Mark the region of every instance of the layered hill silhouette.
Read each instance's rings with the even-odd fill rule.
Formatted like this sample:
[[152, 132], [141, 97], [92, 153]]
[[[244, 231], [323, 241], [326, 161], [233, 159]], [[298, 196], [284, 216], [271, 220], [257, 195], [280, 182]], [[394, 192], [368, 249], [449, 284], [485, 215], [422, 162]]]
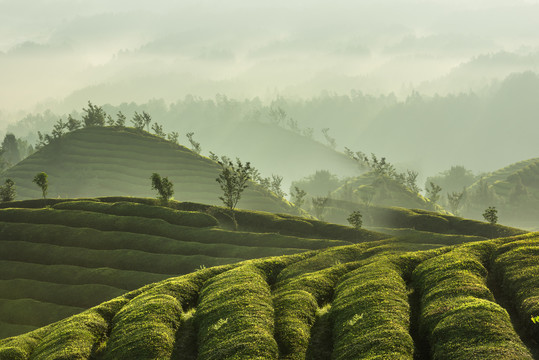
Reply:
[[488, 174], [466, 189], [469, 200], [463, 214], [470, 217], [480, 218], [482, 211], [488, 206], [496, 206], [503, 221], [524, 228], [536, 229], [539, 216], [539, 157], [519, 162], [518, 162]]
[[[222, 126], [218, 136], [210, 129], [196, 133], [203, 145], [208, 143], [207, 148], [217, 153], [240, 157], [250, 161], [263, 173], [268, 175], [273, 174], [284, 176], [287, 184], [294, 180], [304, 178], [316, 170], [327, 170], [342, 177], [354, 176], [358, 174], [357, 164], [344, 154], [310, 138], [273, 124], [251, 121], [226, 126]], [[288, 185], [283, 188], [288, 189]]]
[[[331, 197], [337, 199], [342, 199], [359, 203], [366, 202], [379, 206], [394, 206], [408, 208], [415, 208], [427, 210], [439, 210], [437, 206], [416, 192], [412, 191], [404, 185], [391, 178], [383, 176], [377, 176], [374, 172], [370, 171], [359, 176], [354, 177], [346, 181], [346, 183], [331, 193]], [[368, 202], [364, 199], [368, 197]]]
[[[140, 196], [145, 197], [156, 196], [151, 188], [150, 175], [155, 172], [170, 179], [174, 185], [176, 199], [183, 201], [191, 201], [212, 204], [220, 204], [221, 189], [215, 180], [220, 172], [220, 168], [217, 163], [182, 146], [175, 144], [143, 131], [131, 128], [103, 127], [88, 127], [68, 133], [38, 151], [3, 173], [3, 177], [13, 179], [17, 188], [17, 199], [39, 198], [42, 191], [31, 181], [37, 172], [45, 171], [49, 177], [49, 197], [73, 198], [78, 197], [113, 196]], [[290, 213], [297, 212], [283, 199], [275, 196], [252, 181], [240, 200], [239, 207], [248, 209]]]
[[164, 207], [156, 199], [125, 197], [107, 197], [96, 199], [57, 199], [17, 201], [0, 204], [0, 338], [22, 333], [80, 312], [90, 307], [144, 285], [206, 267], [234, 263], [244, 260], [270, 256], [279, 256], [385, 238], [389, 235], [285, 215], [236, 210], [239, 231], [230, 231], [235, 227], [228, 212], [224, 208], [201, 204], [171, 201]]
[[536, 295], [539, 284], [538, 253], [539, 233], [427, 250], [415, 251], [391, 239], [254, 260], [202, 269], [183, 276], [167, 279], [124, 294], [72, 317], [25, 334], [0, 341], [0, 359], [56, 358], [85, 359], [357, 359], [534, 359], [537, 355], [538, 326], [529, 319], [539, 314], [539, 301]]

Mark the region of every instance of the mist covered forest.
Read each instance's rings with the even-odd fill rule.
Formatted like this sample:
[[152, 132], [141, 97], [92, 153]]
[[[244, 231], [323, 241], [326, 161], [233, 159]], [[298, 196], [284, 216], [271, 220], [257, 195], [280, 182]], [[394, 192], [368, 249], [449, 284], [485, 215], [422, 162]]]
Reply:
[[[316, 170], [330, 170], [338, 176], [349, 176], [355, 174], [355, 169], [346, 169], [320, 159], [316, 169], [304, 169], [301, 163], [287, 164], [284, 158], [274, 164], [271, 154], [279, 151], [271, 144], [278, 144], [282, 130], [316, 141], [333, 150], [344, 152], [345, 148], [386, 157], [400, 168], [412, 168], [420, 173], [421, 180], [457, 165], [466, 167], [477, 175], [495, 170], [520, 160], [532, 158], [537, 155], [534, 139], [539, 127], [537, 116], [539, 112], [539, 77], [533, 71], [511, 75], [480, 93], [472, 92], [430, 96], [415, 92], [400, 100], [392, 93], [374, 96], [353, 90], [348, 94], [323, 92], [317, 97], [305, 98], [279, 96], [268, 102], [257, 97], [241, 99], [230, 98], [221, 94], [208, 98], [191, 95], [170, 103], [158, 98], [144, 103], [99, 104], [109, 114], [116, 114], [119, 110], [129, 118], [136, 112], [146, 111], [168, 131], [181, 133], [183, 142], [187, 142], [184, 133], [193, 132], [202, 146], [202, 153], [208, 155], [209, 151], [254, 162], [265, 173], [280, 172], [288, 184], [299, 176], [305, 176]], [[59, 119], [66, 119], [68, 115], [81, 118], [80, 108], [67, 113], [55, 113], [49, 110], [26, 115], [20, 120], [7, 126], [5, 130], [33, 145], [37, 140], [37, 131], [48, 132]], [[262, 128], [253, 128], [256, 133], [251, 136], [268, 138], [266, 143], [246, 152], [241, 150], [241, 143], [232, 139], [249, 137], [244, 128], [262, 123], [275, 129], [268, 133]], [[284, 170], [291, 166], [299, 169], [292, 177]], [[296, 149], [293, 145], [287, 150], [302, 153], [301, 146]], [[254, 152], [259, 159], [248, 158]], [[270, 134], [275, 134], [275, 138], [270, 140]]]

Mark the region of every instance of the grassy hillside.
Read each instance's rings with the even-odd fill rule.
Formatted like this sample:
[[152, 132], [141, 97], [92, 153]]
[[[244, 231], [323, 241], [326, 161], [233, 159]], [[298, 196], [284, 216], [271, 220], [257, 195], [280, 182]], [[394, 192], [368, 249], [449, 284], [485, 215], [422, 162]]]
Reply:
[[[340, 200], [331, 200], [328, 205], [325, 211], [324, 218], [332, 222], [343, 224], [347, 223], [346, 219], [352, 211], [358, 210], [362, 213], [364, 226], [368, 228], [375, 228], [386, 233], [396, 234], [395, 229], [408, 229], [405, 231], [414, 231], [453, 235], [476, 236], [484, 238], [493, 238], [517, 235], [525, 233], [526, 231], [516, 228], [505, 226], [498, 224], [491, 224], [481, 221], [473, 220], [438, 212], [416, 209], [409, 209], [398, 207], [366, 206], [362, 204], [355, 202]], [[420, 232], [417, 236], [422, 236]]]
[[539, 229], [539, 224], [537, 220], [539, 217], [539, 158], [534, 158], [529, 160], [523, 161], [513, 164], [489, 174], [479, 181], [470, 186], [467, 190], [468, 201], [463, 211], [464, 216], [476, 218], [481, 218], [481, 214], [487, 206], [496, 206], [499, 212], [500, 219], [515, 226], [531, 229]]
[[[40, 198], [41, 194], [40, 189], [31, 181], [37, 172], [45, 171], [49, 177], [49, 198], [87, 197], [121, 195], [148, 197], [157, 194], [151, 188], [150, 175], [155, 172], [173, 181], [176, 200], [200, 202], [211, 204], [220, 204], [219, 197], [223, 194], [215, 180], [220, 172], [219, 165], [207, 158], [198, 155], [185, 147], [171, 143], [151, 134], [131, 128], [103, 127], [89, 127], [69, 133], [51, 143], [2, 174], [2, 178], [10, 178], [15, 182], [17, 190], [17, 199]], [[240, 208], [278, 212], [295, 212], [288, 203], [281, 198], [276, 197], [254, 183], [250, 183], [238, 205]]]
[[357, 164], [343, 153], [335, 150], [321, 143], [297, 133], [272, 124], [252, 121], [248, 121], [223, 128], [221, 132], [216, 133], [210, 129], [197, 133], [204, 147], [218, 154], [223, 154], [248, 159], [266, 176], [276, 174], [284, 177], [283, 189], [288, 189], [291, 181], [308, 176], [315, 170], [327, 170], [341, 177], [354, 176], [358, 174]]
[[25, 334], [0, 341], [0, 359], [56, 358], [88, 359], [347, 359], [537, 359], [539, 327], [529, 319], [539, 314], [539, 267], [539, 232], [521, 236], [490, 240], [436, 249], [411, 252], [398, 241], [384, 240], [282, 256], [251, 260], [199, 270], [186, 275], [157, 282], [122, 295], [72, 317]]
[[392, 179], [385, 177], [380, 177], [371, 172], [369, 172], [349, 180], [331, 194], [332, 198], [356, 202], [362, 202], [367, 192], [371, 192], [372, 196], [369, 201], [371, 204], [379, 206], [394, 206], [410, 208], [416, 208], [428, 210], [435, 210], [436, 206], [419, 194], [412, 191], [405, 186]]
[[207, 205], [172, 201], [166, 206], [157, 206], [157, 199], [116, 197], [96, 199], [57, 199], [17, 201], [0, 204], [0, 338], [25, 332], [80, 312], [85, 309], [144, 285], [206, 267], [234, 263], [248, 259], [301, 253], [307, 251], [387, 238], [389, 235], [285, 215], [237, 210], [238, 231], [231, 231], [232, 225], [230, 217], [223, 208]]
[[[514, 163], [493, 172], [487, 174], [482, 178], [490, 184], [492, 184], [498, 181], [503, 181], [512, 175], [539, 161], [539, 158], [534, 158], [532, 159], [526, 160]], [[470, 190], [473, 190], [478, 184], [476, 183], [470, 187]]]

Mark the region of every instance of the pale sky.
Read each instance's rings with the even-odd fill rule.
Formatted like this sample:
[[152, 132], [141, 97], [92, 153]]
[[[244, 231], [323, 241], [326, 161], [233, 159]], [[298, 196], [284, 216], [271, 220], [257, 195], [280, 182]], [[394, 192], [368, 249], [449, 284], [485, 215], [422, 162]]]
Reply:
[[[360, 1], [260, 1], [236, 0], [223, 2], [214, 0], [146, 1], [0, 0], [0, 109], [4, 114], [34, 107], [37, 103], [60, 102], [75, 91], [93, 86], [126, 82], [137, 84], [163, 78], [180, 83], [171, 95], [171, 84], [163, 84], [163, 90], [149, 86], [146, 93], [137, 85], [137, 92], [116, 94], [109, 101], [140, 101], [162, 97], [172, 101], [189, 93], [210, 97], [221, 91], [235, 97], [269, 96], [275, 92], [300, 96], [313, 96], [325, 90], [347, 93], [353, 88], [368, 93], [406, 92], [413, 88], [434, 92], [466, 90], [496, 77], [502, 78], [512, 71], [533, 67], [539, 48], [539, 5], [537, 1], [496, 0], [466, 1], [374, 0]], [[514, 53], [515, 59], [498, 64], [484, 73], [471, 69], [469, 81], [463, 83], [460, 72], [458, 82], [453, 74], [483, 55], [496, 54], [500, 52]], [[531, 60], [524, 64], [518, 59], [532, 56]]]

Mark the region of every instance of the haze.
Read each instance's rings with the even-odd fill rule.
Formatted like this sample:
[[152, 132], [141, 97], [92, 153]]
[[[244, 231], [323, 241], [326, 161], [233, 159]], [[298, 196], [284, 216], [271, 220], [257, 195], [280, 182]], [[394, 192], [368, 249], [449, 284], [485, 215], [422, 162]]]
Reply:
[[[477, 172], [492, 171], [514, 162], [538, 156], [534, 136], [539, 129], [536, 124], [539, 62], [539, 1], [350, 1], [274, 1], [270, 3], [238, 0], [224, 2], [214, 1], [91, 1], [53, 0], [45, 2], [2, 0], [0, 6], [0, 119], [2, 133], [11, 132], [33, 143], [39, 130], [48, 132], [58, 117], [81, 110], [90, 99], [94, 104], [116, 106], [135, 103], [153, 111], [154, 119], [164, 125], [166, 131], [195, 131], [206, 156], [210, 150], [252, 161], [267, 175], [275, 172], [285, 176], [285, 185], [320, 168], [275, 162], [264, 148], [257, 149], [259, 156], [250, 149], [235, 147], [215, 129], [222, 116], [237, 121], [252, 117], [252, 110], [279, 104], [303, 128], [313, 128], [315, 141], [325, 142], [320, 130], [328, 127], [341, 153], [345, 147], [386, 156], [403, 168], [412, 168], [420, 171], [420, 180], [459, 163]], [[216, 116], [213, 122], [189, 109], [188, 101], [175, 107], [182, 115], [175, 114], [167, 105], [190, 97], [215, 100], [216, 95], [241, 102], [256, 99], [233, 114]], [[51, 110], [46, 120], [17, 122], [29, 114], [38, 114]], [[342, 164], [329, 170], [340, 176], [352, 176], [357, 170], [344, 171]], [[138, 108], [123, 106], [129, 117]], [[330, 161], [319, 158], [320, 165]]]
[[[156, 1], [42, 1], [0, 0], [0, 76], [3, 84], [0, 95], [0, 107], [4, 113], [3, 124], [16, 119], [7, 115], [20, 110], [31, 110], [38, 102], [49, 108], [78, 90], [99, 86], [102, 90], [92, 94], [92, 100], [97, 103], [142, 102], [154, 97], [174, 101], [188, 94], [211, 97], [220, 92], [236, 98], [259, 96], [268, 100], [278, 95], [317, 96], [322, 90], [347, 93], [352, 89], [374, 94], [393, 92], [401, 97], [416, 89], [428, 93], [456, 92], [482, 88], [494, 79], [501, 79], [514, 70], [537, 70], [539, 28], [536, 21], [539, 15], [539, 6], [536, 1], [336, 1], [275, 1], [268, 3], [245, 1]], [[505, 57], [478, 71], [473, 67], [463, 76], [459, 69], [469, 67], [482, 55], [495, 55], [504, 52]]]

